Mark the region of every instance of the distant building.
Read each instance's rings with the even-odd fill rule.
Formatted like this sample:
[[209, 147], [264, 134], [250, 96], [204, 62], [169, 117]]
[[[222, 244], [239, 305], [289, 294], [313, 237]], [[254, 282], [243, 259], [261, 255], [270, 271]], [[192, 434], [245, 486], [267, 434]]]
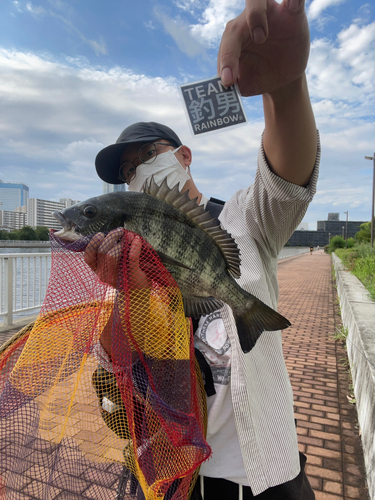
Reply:
[[326, 220], [331, 221], [338, 221], [340, 220], [339, 217], [340, 214], [338, 213], [328, 213], [328, 219]]
[[[346, 236], [346, 220], [340, 221], [339, 218], [339, 213], [329, 213], [327, 221], [317, 221], [317, 231], [300, 230], [300, 227], [296, 230], [288, 241], [287, 245], [294, 246], [323, 246], [328, 244], [331, 237], [339, 235], [345, 238]], [[348, 238], [353, 237], [360, 229], [360, 225], [367, 221], [348, 221], [347, 226]]]
[[0, 208], [5, 211], [14, 211], [16, 207], [25, 206], [29, 197], [29, 187], [24, 184], [12, 182], [4, 182], [0, 180]]
[[4, 230], [13, 230], [22, 229], [26, 224], [27, 219], [27, 215], [25, 212], [9, 211], [0, 210], [0, 229]]
[[[317, 221], [317, 231], [323, 231], [327, 233], [331, 233], [331, 237], [336, 235], [340, 235], [344, 237], [346, 236], [346, 221], [334, 220], [329, 220], [325, 221]], [[348, 235], [347, 233], [347, 238], [354, 237], [356, 233], [360, 230], [360, 225], [364, 223], [363, 221], [348, 221], [347, 229]]]
[[309, 226], [307, 222], [301, 222], [297, 228], [296, 230], [308, 230], [309, 228]]
[[59, 202], [64, 204], [66, 209], [80, 202], [79, 200], [74, 200], [67, 198], [63, 198], [59, 200]]
[[38, 226], [44, 226], [50, 229], [61, 229], [61, 226], [52, 214], [55, 211], [62, 211], [65, 207], [65, 203], [51, 201], [32, 198], [28, 200], [27, 207], [27, 225], [28, 225], [34, 228]]
[[122, 192], [126, 191], [126, 184], [116, 184], [118, 185], [109, 184], [105, 182], [103, 182], [103, 194], [106, 194], [114, 192]]

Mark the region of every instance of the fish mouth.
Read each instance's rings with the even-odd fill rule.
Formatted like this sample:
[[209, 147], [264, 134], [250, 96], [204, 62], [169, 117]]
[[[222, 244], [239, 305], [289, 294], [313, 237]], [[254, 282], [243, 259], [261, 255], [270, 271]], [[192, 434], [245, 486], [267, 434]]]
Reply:
[[81, 238], [83, 236], [76, 231], [77, 226], [72, 220], [68, 219], [63, 213], [55, 211], [52, 214], [55, 219], [62, 225], [62, 229], [54, 233], [54, 235], [61, 239], [71, 241], [75, 241]]

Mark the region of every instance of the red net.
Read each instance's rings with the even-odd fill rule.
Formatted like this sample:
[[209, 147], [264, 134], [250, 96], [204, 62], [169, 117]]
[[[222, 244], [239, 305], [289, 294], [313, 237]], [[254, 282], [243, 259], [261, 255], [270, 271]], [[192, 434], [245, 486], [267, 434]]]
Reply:
[[[130, 255], [134, 234], [125, 232], [123, 237], [119, 272], [116, 289], [102, 282], [97, 277], [107, 275], [111, 260], [105, 259], [95, 274], [84, 261], [84, 253], [89, 237], [68, 245], [51, 234], [52, 256], [51, 274], [45, 300], [38, 319], [15, 336], [0, 353], [0, 499], [5, 493], [7, 499], [39, 498], [76, 499], [122, 499], [126, 498], [180, 500], [189, 498], [201, 463], [209, 457], [210, 450], [204, 438], [206, 418], [205, 395], [199, 370], [196, 366], [190, 321], [185, 318], [180, 292], [175, 282], [151, 247], [143, 240], [139, 258], [140, 273], [135, 273]], [[111, 360], [100, 346], [100, 337], [111, 351]]]

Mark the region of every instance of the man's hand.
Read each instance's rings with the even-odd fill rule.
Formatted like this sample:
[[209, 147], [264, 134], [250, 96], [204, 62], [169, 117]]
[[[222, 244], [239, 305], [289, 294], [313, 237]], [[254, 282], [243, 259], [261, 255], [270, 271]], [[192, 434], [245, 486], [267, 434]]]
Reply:
[[117, 284], [120, 256], [121, 258], [123, 243], [123, 238], [127, 237], [130, 245], [129, 256], [129, 272], [130, 288], [134, 289], [138, 289], [150, 287], [150, 283], [146, 274], [139, 268], [139, 259], [142, 247], [142, 241], [140, 237], [131, 233], [127, 232], [122, 228], [113, 229], [106, 237], [103, 233], [98, 233], [92, 238], [85, 251], [84, 260], [97, 275], [101, 281], [110, 285], [116, 289]]
[[280, 5], [274, 0], [246, 0], [246, 8], [237, 18], [228, 22], [222, 38], [218, 56], [218, 73], [221, 77], [223, 85], [228, 86], [234, 84], [237, 80], [242, 95], [247, 96], [271, 93], [298, 79], [303, 74], [307, 64], [310, 43], [309, 30], [304, 6], [305, 0], [284, 0]]

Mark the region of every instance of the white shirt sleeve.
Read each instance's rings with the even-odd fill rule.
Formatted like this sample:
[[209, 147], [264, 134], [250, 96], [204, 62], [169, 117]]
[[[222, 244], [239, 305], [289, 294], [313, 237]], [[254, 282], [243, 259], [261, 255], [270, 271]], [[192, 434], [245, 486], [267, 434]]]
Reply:
[[316, 191], [320, 157], [320, 143], [318, 134], [318, 148], [316, 162], [308, 185], [304, 187], [290, 183], [273, 173], [267, 163], [262, 142], [258, 156], [258, 167], [254, 183], [249, 188], [238, 191], [234, 196], [236, 202], [243, 212], [251, 236], [263, 250], [268, 252], [271, 257], [275, 258], [288, 240], [304, 216], [308, 206]]

